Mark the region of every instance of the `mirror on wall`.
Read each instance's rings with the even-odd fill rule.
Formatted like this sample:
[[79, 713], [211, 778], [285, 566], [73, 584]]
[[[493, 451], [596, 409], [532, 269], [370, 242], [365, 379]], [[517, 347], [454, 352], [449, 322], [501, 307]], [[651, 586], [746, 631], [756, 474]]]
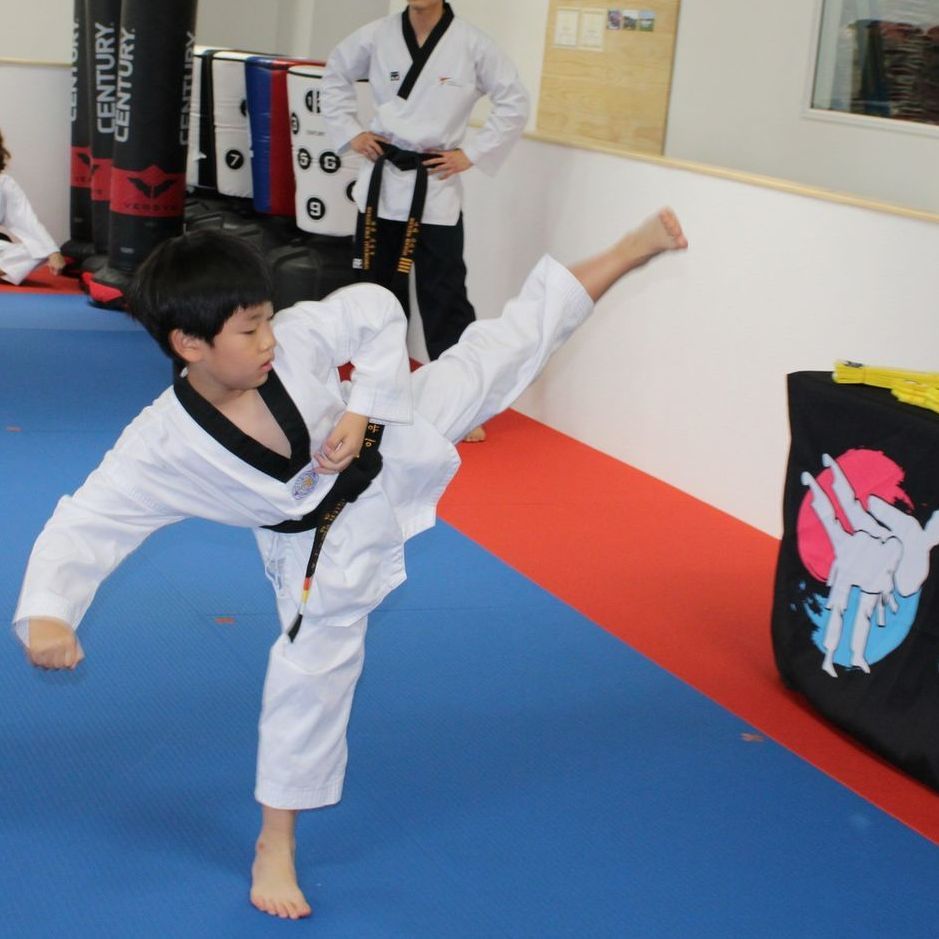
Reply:
[[922, 125], [939, 125], [939, 0], [824, 0], [819, 33], [811, 106], [818, 110], [901, 121]]

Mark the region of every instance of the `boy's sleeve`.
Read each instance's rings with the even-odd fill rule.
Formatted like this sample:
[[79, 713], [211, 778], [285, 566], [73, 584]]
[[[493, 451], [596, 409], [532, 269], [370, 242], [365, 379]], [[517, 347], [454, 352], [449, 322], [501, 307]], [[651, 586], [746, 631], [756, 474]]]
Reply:
[[33, 617], [47, 617], [59, 619], [77, 628], [101, 583], [114, 569], [152, 533], [182, 517], [147, 502], [145, 495], [131, 493], [118, 484], [106, 457], [105, 463], [93, 472], [75, 495], [63, 497], [38, 538], [31, 553], [14, 618], [14, 630], [25, 645], [28, 638], [28, 620]]
[[309, 349], [315, 375], [351, 362], [354, 367], [347, 409], [383, 423], [411, 423], [412, 417], [410, 362], [407, 351], [407, 320], [399, 303], [391, 292], [378, 285], [363, 283], [341, 289], [320, 302], [303, 302], [278, 314], [277, 337], [281, 344], [299, 342]]
[[336, 46], [329, 56], [320, 84], [320, 106], [331, 144], [339, 153], [347, 148], [351, 140], [364, 130], [357, 113], [358, 104], [355, 83], [368, 78], [375, 32], [378, 23], [373, 23], [359, 29]]

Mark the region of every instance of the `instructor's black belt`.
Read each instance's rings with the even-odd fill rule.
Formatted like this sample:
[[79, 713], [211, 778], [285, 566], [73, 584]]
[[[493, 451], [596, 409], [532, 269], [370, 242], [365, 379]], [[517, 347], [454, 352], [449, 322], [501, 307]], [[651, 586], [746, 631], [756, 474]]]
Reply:
[[261, 526], [267, 529], [282, 533], [297, 533], [317, 529], [306, 568], [300, 605], [297, 615], [288, 632], [289, 639], [293, 643], [301, 625], [304, 607], [308, 596], [319, 555], [329, 529], [347, 503], [355, 501], [368, 487], [381, 470], [382, 460], [379, 448], [384, 426], [369, 421], [360, 454], [348, 467], [339, 474], [334, 485], [316, 508], [298, 520], [288, 520], [275, 525]]
[[428, 171], [423, 161], [434, 154], [401, 149], [391, 144], [380, 142], [382, 154], [375, 162], [370, 180], [365, 212], [359, 220], [357, 242], [360, 252], [359, 262], [366, 281], [371, 279], [367, 274], [373, 267], [377, 243], [377, 226], [382, 175], [385, 162], [389, 162], [401, 171], [416, 171], [415, 185], [401, 249], [393, 279], [406, 288], [407, 278], [412, 265], [425, 204], [428, 184]]

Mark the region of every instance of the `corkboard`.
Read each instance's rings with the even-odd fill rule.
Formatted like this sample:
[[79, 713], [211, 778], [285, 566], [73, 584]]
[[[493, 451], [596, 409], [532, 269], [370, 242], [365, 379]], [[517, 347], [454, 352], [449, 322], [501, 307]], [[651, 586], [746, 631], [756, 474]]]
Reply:
[[539, 130], [555, 136], [585, 138], [618, 145], [637, 152], [659, 155], [663, 153], [672, 68], [680, 0], [641, 0], [634, 8], [655, 13], [654, 31], [603, 29], [603, 50], [554, 46], [557, 10], [602, 11], [605, 21], [608, 11], [633, 7], [628, 1], [623, 6], [601, 5], [595, 0], [550, 0], [537, 124]]

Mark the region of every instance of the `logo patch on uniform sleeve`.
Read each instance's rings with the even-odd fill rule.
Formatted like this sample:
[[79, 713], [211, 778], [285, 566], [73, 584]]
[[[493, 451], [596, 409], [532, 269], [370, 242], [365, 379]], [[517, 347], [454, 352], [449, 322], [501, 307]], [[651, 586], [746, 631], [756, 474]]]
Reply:
[[392, 70], [389, 75], [389, 81], [400, 81], [400, 72], [396, 70]]

